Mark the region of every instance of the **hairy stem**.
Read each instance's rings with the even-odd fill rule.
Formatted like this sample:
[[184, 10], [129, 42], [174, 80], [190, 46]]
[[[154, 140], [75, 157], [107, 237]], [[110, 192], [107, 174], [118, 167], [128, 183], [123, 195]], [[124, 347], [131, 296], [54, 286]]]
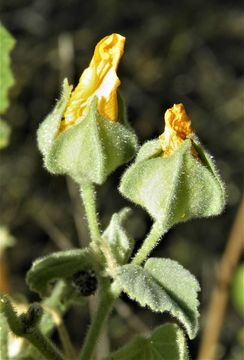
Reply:
[[152, 227], [151, 230], [146, 238], [143, 243], [141, 247], [136, 254], [132, 261], [132, 264], [137, 265], [141, 265], [146, 259], [150, 253], [157, 244], [160, 238], [163, 234], [167, 232], [168, 228], [164, 228], [161, 223], [159, 225], [159, 222], [155, 222]]
[[41, 333], [39, 329], [35, 328], [30, 334], [23, 335], [33, 346], [35, 346], [44, 357], [49, 360], [64, 360], [64, 358], [62, 355], [53, 343], [45, 336]]
[[39, 350], [40, 353], [44, 355], [47, 360], [64, 360], [63, 356], [56, 347], [46, 336], [42, 334], [38, 327], [32, 327], [30, 324], [28, 325], [22, 321], [20, 316], [18, 316], [10, 301], [7, 296], [0, 296], [0, 310], [5, 316], [7, 320], [9, 326], [13, 333], [18, 336], [22, 337], [29, 341], [35, 348]]
[[80, 356], [79, 360], [89, 360], [91, 359], [101, 332], [110, 312], [115, 301], [119, 295], [120, 291], [119, 289], [115, 288], [112, 294], [109, 290], [105, 284], [106, 289], [102, 292], [99, 305], [93, 319], [88, 332], [86, 336], [85, 340]]
[[8, 328], [7, 321], [4, 315], [0, 313], [0, 359], [4, 360], [8, 360], [8, 333], [9, 329]]
[[85, 209], [89, 228], [92, 241], [93, 243], [99, 242], [100, 238], [100, 234], [99, 223], [97, 216], [96, 207], [96, 198], [94, 186], [90, 181], [84, 180], [81, 187], [81, 195]]

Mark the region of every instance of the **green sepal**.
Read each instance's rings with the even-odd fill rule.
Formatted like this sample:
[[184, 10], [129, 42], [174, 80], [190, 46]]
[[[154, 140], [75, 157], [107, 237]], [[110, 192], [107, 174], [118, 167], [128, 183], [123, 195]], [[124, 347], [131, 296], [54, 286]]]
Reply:
[[119, 112], [118, 121], [113, 122], [101, 116], [97, 109], [97, 99], [95, 96], [89, 107], [87, 115], [76, 124], [59, 133], [58, 131], [69, 96], [68, 91], [64, 91], [61, 99], [54, 110], [41, 125], [38, 131], [38, 139], [39, 147], [44, 156], [44, 162], [45, 166], [51, 173], [58, 174], [68, 174], [78, 183], [82, 182], [82, 178], [86, 177], [92, 182], [98, 184], [102, 184], [106, 179], [108, 175], [121, 165], [129, 161], [135, 154], [137, 147], [137, 138], [135, 134], [127, 123], [124, 111], [124, 106], [120, 97], [118, 97]]
[[62, 92], [60, 100], [56, 104], [53, 110], [44, 120], [39, 127], [37, 133], [37, 138], [38, 146], [40, 151], [44, 157], [44, 163], [46, 163], [49, 152], [52, 147], [54, 141], [58, 132], [63, 115], [72, 91], [72, 86], [69, 85], [67, 79], [64, 79], [62, 88]]
[[61, 279], [69, 279], [72, 275], [81, 270], [89, 269], [92, 265], [91, 264], [91, 254], [89, 249], [75, 249], [71, 250], [57, 252], [36, 260], [32, 265], [31, 269], [27, 272], [26, 281], [29, 287], [34, 291], [38, 293], [43, 297], [49, 295], [50, 291], [50, 283], [56, 280]]
[[114, 257], [119, 264], [124, 264], [128, 259], [131, 254], [133, 248], [134, 242], [132, 238], [128, 234], [124, 226], [124, 223], [132, 210], [128, 208], [123, 208], [120, 212], [113, 214], [110, 222], [108, 226], [103, 233], [102, 238], [107, 241], [109, 245]]
[[[160, 144], [159, 140], [154, 140], [143, 145], [138, 154], [135, 163], [130, 166], [123, 176], [120, 185], [120, 192], [133, 202], [145, 208], [154, 219], [168, 226], [197, 217], [206, 217], [219, 214], [223, 209], [225, 202], [224, 188], [211, 158], [201, 147], [197, 140], [187, 139], [183, 143], [171, 156], [162, 156], [162, 150], [160, 154]], [[199, 157], [194, 156], [192, 150], [194, 145]]]
[[189, 359], [187, 346], [185, 337], [183, 332], [176, 324], [172, 324], [168, 323], [161, 326], [157, 327], [149, 337], [137, 336], [129, 343], [117, 351], [111, 354], [106, 360], [175, 360], [187, 360]]
[[0, 80], [0, 114], [5, 113], [9, 105], [8, 92], [11, 87], [14, 83], [14, 79], [11, 68], [10, 63], [10, 54], [15, 44], [15, 40], [12, 36], [0, 22], [0, 44], [1, 48], [0, 61], [0, 69], [1, 73]]
[[190, 339], [196, 336], [198, 328], [198, 318], [199, 314], [197, 309], [198, 305], [197, 294], [200, 289], [198, 282], [192, 274], [175, 261], [169, 259], [155, 258], [150, 258], [145, 264], [144, 268], [136, 265], [130, 264], [122, 266], [119, 271], [116, 280], [123, 291], [132, 299], [136, 301], [143, 307], [147, 306], [153, 311], [162, 313], [168, 312], [179, 320], [185, 328]]

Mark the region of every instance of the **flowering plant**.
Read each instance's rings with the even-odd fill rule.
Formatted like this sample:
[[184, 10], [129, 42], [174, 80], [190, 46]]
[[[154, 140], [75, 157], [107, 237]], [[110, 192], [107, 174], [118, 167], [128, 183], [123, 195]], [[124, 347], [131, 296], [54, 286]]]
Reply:
[[[126, 119], [123, 102], [117, 91], [120, 83], [116, 70], [123, 51], [125, 38], [117, 34], [111, 34], [98, 43], [89, 66], [82, 74], [75, 90], [64, 80], [62, 97], [38, 129], [38, 145], [43, 157], [45, 167], [53, 174], [65, 174], [71, 177], [79, 184], [90, 233], [90, 244], [84, 248], [57, 252], [36, 260], [27, 274], [26, 281], [30, 288], [40, 295], [40, 302], [31, 304], [24, 313], [17, 315], [10, 299], [6, 296], [0, 297], [0, 310], [4, 315], [11, 330], [19, 337], [23, 337], [30, 346], [26, 346], [23, 351], [24, 358], [32, 359], [69, 360], [75, 359], [86, 360], [92, 359], [102, 329], [116, 301], [122, 292], [141, 306], [161, 314], [168, 312], [177, 322], [164, 323], [146, 336], [137, 335], [129, 344], [106, 356], [106, 360], [129, 360], [146, 358], [150, 360], [159, 358], [179, 360], [189, 359], [186, 338], [194, 339], [198, 330], [198, 293], [200, 289], [197, 279], [176, 261], [165, 258], [149, 257], [152, 250], [167, 231], [176, 224], [193, 218], [217, 215], [222, 211], [225, 201], [224, 188], [211, 157], [205, 151], [193, 130], [190, 119], [183, 105], [178, 103], [165, 112], [165, 129], [161, 136], [142, 145], [137, 153], [137, 138]], [[153, 219], [153, 226], [136, 253], [134, 249], [134, 240], [127, 230], [125, 222], [132, 210], [126, 208], [112, 215], [108, 228], [101, 230], [96, 207], [95, 185], [101, 185], [115, 169], [131, 160], [135, 154], [135, 160], [123, 174], [119, 188], [121, 194], [134, 203], [143, 207]], [[64, 351], [57, 349], [49, 337], [57, 322], [54, 318], [65, 313], [69, 307], [78, 302], [81, 306], [95, 293], [99, 300], [97, 308], [79, 355], [65, 337], [61, 337]]]

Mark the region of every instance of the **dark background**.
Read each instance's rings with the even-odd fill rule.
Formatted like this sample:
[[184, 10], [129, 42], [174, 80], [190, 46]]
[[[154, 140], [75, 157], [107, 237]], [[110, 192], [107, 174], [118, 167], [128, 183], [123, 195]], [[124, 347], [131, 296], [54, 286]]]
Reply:
[[[163, 113], [176, 102], [183, 102], [193, 121], [193, 126], [202, 142], [215, 157], [216, 163], [225, 183], [228, 196], [226, 209], [222, 215], [216, 218], [196, 220], [177, 226], [169, 232], [154, 252], [156, 256], [170, 257], [178, 261], [198, 277], [202, 287], [201, 298], [201, 321], [204, 322], [207, 306], [213, 285], [213, 277], [217, 262], [223, 252], [241, 197], [243, 158], [243, 110], [244, 14], [241, 2], [201, 0], [169, 1], [127, 0], [123, 1], [109, 0], [68, 0], [51, 1], [47, 0], [26, 1], [20, 0], [4, 0], [0, 4], [1, 20], [17, 41], [12, 57], [16, 83], [11, 92], [11, 105], [5, 117], [13, 129], [9, 147], [0, 153], [1, 205], [1, 223], [7, 226], [16, 239], [16, 245], [7, 251], [7, 263], [9, 271], [9, 283], [13, 292], [23, 292], [31, 300], [36, 299], [36, 295], [28, 291], [24, 277], [33, 260], [42, 255], [71, 246], [79, 247], [78, 236], [84, 243], [88, 240], [83, 211], [80, 205], [76, 186], [63, 177], [52, 177], [43, 169], [41, 157], [36, 144], [36, 130], [43, 119], [53, 107], [60, 93], [61, 82], [65, 76], [75, 84], [84, 68], [88, 65], [95, 45], [101, 38], [113, 32], [117, 32], [127, 37], [125, 53], [119, 68], [121, 91], [127, 101], [129, 121], [136, 131], [141, 143], [161, 134], [163, 129]], [[99, 209], [103, 226], [107, 224], [112, 213], [129, 204], [117, 193], [116, 188], [123, 169], [118, 169], [98, 191]], [[229, 302], [217, 358], [230, 360], [239, 346], [241, 318]], [[66, 316], [68, 327], [75, 342], [80, 343], [82, 335], [77, 329], [85, 329], [88, 319], [85, 310], [73, 309]], [[132, 206], [135, 212], [128, 226], [138, 241], [142, 240], [150, 226], [150, 220], [146, 212]], [[115, 313], [110, 324], [112, 346], [117, 347], [134, 334]], [[165, 320], [164, 316], [150, 313], [125, 300], [150, 329]], [[197, 350], [201, 336], [201, 329], [197, 339], [189, 343], [192, 359], [196, 358]], [[82, 219], [77, 227], [77, 219]]]

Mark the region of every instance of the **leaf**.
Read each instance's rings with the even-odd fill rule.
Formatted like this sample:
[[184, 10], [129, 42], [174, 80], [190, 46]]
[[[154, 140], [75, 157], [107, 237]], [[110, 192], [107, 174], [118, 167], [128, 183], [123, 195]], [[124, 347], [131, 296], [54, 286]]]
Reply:
[[138, 266], [130, 264], [122, 266], [117, 279], [122, 289], [131, 299], [135, 300], [142, 306], [147, 306], [153, 311], [162, 313], [166, 311], [176, 318], [182, 323], [186, 330], [188, 335], [191, 339], [195, 337], [198, 329], [198, 315], [197, 305], [198, 307], [197, 293], [200, 289], [197, 280], [189, 272], [176, 262], [169, 259], [164, 259], [150, 258], [146, 263], [144, 269]]
[[10, 53], [13, 48], [15, 44], [15, 41], [11, 34], [6, 30], [4, 26], [0, 23], [0, 60], [0, 69], [1, 73], [0, 80], [0, 114], [5, 113], [9, 105], [8, 94], [9, 88], [14, 84], [14, 80], [11, 69], [10, 64]]
[[10, 127], [4, 120], [0, 119], [0, 149], [2, 149], [8, 146], [10, 137], [11, 130]]
[[182, 330], [175, 324], [165, 324], [155, 329], [150, 337], [146, 338], [147, 337], [138, 336], [127, 345], [123, 347], [109, 356], [106, 360], [185, 360], [189, 359], [187, 347], [185, 338]]
[[91, 265], [90, 257], [90, 253], [88, 249], [74, 249], [70, 250], [57, 252], [36, 260], [32, 265], [31, 269], [27, 273], [26, 281], [30, 288], [34, 291], [38, 292], [42, 296], [47, 296], [49, 293], [49, 283], [54, 280], [60, 279], [64, 279], [68, 278], [77, 272], [81, 270], [89, 268]]
[[113, 254], [119, 264], [125, 263], [128, 259], [130, 255], [132, 250], [133, 240], [129, 236], [126, 231], [123, 225], [126, 219], [129, 215], [131, 211], [129, 208], [123, 208], [119, 213], [115, 213], [112, 217], [110, 223], [103, 233], [102, 238], [107, 240], [110, 245]]

